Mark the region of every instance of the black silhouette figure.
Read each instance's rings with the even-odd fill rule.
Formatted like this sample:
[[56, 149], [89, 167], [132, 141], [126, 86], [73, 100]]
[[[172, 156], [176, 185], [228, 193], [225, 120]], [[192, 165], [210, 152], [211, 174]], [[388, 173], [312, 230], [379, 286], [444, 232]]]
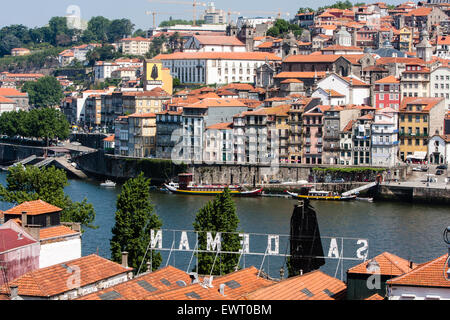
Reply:
[[158, 68], [156, 64], [155, 64], [152, 69], [151, 76], [152, 79], [155, 80], [158, 78]]
[[319, 229], [316, 213], [313, 207], [309, 205], [309, 200], [305, 200], [303, 204], [295, 205], [291, 220], [290, 243], [290, 253], [291, 257], [290, 262], [290, 271], [293, 275], [298, 275], [301, 269], [304, 274], [305, 273], [318, 269], [325, 264], [324, 254]]

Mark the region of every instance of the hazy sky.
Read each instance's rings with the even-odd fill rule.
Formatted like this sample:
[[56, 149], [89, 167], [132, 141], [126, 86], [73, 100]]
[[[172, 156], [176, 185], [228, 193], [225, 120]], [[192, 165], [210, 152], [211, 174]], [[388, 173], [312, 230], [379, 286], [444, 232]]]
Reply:
[[[178, 18], [191, 20], [193, 15], [192, 10], [192, 0], [94, 0], [14, 0], [10, 1], [2, 1], [2, 8], [0, 12], [0, 26], [15, 24], [21, 24], [31, 27], [44, 26], [52, 16], [65, 16], [67, 9], [70, 5], [77, 5], [81, 10], [81, 15], [84, 20], [88, 20], [94, 16], [102, 15], [110, 19], [121, 18], [129, 18], [138, 28], [147, 29], [153, 26], [152, 15], [145, 15], [145, 11], [155, 11], [163, 13], [157, 17], [157, 24], [171, 16], [175, 19]], [[214, 2], [216, 7], [228, 11], [240, 12], [244, 16], [275, 16], [279, 10], [290, 13], [289, 19], [295, 14], [299, 7], [308, 7], [315, 8], [333, 3], [337, 1], [321, 0], [281, 0], [277, 1], [271, 0], [218, 0]], [[395, 0], [388, 0], [387, 3], [397, 4], [407, 1]], [[204, 7], [198, 7], [198, 12], [203, 12]], [[349, 0], [354, 3], [359, 2], [364, 2], [364, 0], [355, 1]], [[187, 4], [176, 4], [172, 2], [179, 2]], [[274, 14], [269, 14], [265, 12], [274, 12]], [[284, 18], [289, 17], [284, 14]], [[207, 0], [203, 2], [212, 2]]]

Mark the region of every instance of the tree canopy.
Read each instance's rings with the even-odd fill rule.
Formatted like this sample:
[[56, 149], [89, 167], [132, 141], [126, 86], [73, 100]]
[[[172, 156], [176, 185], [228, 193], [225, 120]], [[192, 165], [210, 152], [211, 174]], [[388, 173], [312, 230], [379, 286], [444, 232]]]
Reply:
[[[216, 196], [215, 201], [210, 201], [198, 211], [195, 220], [193, 224], [195, 231], [198, 231], [198, 248], [201, 250], [207, 250], [207, 232], [220, 232], [222, 241], [221, 251], [235, 252], [239, 252], [240, 248], [240, 240], [237, 229], [239, 223], [239, 219], [237, 215], [235, 205], [228, 188], [224, 192]], [[217, 257], [215, 253], [201, 253], [197, 253], [198, 265], [198, 273], [207, 275], [211, 274], [218, 275], [226, 274], [235, 271], [239, 260], [239, 254], [226, 254], [220, 253]]]
[[51, 76], [47, 76], [41, 78], [36, 81], [29, 81], [24, 84], [22, 88], [22, 92], [27, 92], [29, 97], [29, 103], [36, 107], [46, 107], [59, 106], [64, 96], [62, 87], [55, 77]]
[[150, 240], [150, 229], [161, 229], [162, 223], [158, 216], [153, 212], [154, 208], [150, 200], [150, 179], [145, 178], [142, 172], [140, 175], [135, 178], [130, 179], [122, 186], [122, 190], [117, 199], [115, 218], [115, 224], [112, 230], [113, 235], [110, 244], [112, 260], [121, 263], [121, 252], [128, 251], [128, 264], [137, 272], [141, 266], [146, 270], [146, 262], [151, 261], [153, 270], [157, 270], [162, 262], [161, 254], [157, 252], [147, 252]]
[[277, 19], [275, 22], [273, 27], [269, 28], [267, 32], [267, 36], [271, 36], [277, 38], [277, 37], [281, 37], [285, 35], [291, 31], [293, 32], [295, 36], [300, 36], [303, 30], [304, 29], [300, 28], [297, 24], [292, 24], [287, 21], [283, 19]]
[[83, 228], [98, 228], [92, 224], [95, 220], [95, 211], [92, 204], [87, 203], [86, 198], [81, 202], [74, 202], [64, 193], [64, 189], [68, 184], [68, 180], [65, 171], [52, 166], [47, 168], [38, 168], [34, 166], [25, 166], [20, 164], [9, 168], [6, 180], [6, 187], [0, 184], [0, 201], [11, 203], [18, 205], [26, 201], [41, 200], [56, 206], [62, 209], [61, 221], [66, 222], [80, 222]]
[[58, 139], [63, 140], [67, 139], [70, 133], [70, 125], [62, 112], [56, 109], [50, 108], [41, 108], [28, 111], [19, 111], [5, 112], [0, 115], [0, 133], [9, 137], [21, 136], [27, 138], [34, 138], [46, 140], [48, 145], [49, 140]]

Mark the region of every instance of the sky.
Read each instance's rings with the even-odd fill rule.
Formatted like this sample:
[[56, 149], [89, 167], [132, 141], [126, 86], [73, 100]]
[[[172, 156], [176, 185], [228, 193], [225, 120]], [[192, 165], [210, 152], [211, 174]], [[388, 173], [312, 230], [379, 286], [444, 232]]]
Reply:
[[[151, 15], [146, 15], [146, 11], [153, 11], [162, 12], [157, 17], [157, 24], [171, 16], [175, 19], [187, 19], [192, 20], [193, 15], [192, 8], [193, 0], [39, 0], [15, 0], [11, 1], [3, 1], [0, 13], [0, 27], [12, 24], [22, 24], [30, 28], [44, 26], [53, 16], [65, 16], [68, 8], [73, 4], [80, 8], [82, 19], [88, 21], [91, 17], [100, 15], [109, 19], [128, 18], [136, 25], [136, 29], [140, 28], [146, 30], [152, 27], [153, 19]], [[217, 0], [213, 1], [216, 7], [225, 11], [239, 12], [241, 16], [275, 16], [278, 11], [291, 14], [287, 17], [284, 13], [283, 18], [292, 18], [295, 14], [299, 7], [310, 7], [314, 9], [337, 2], [337, 0], [280, 0], [276, 2], [272, 0]], [[397, 4], [407, 1], [395, 0], [388, 0], [384, 3]], [[203, 12], [205, 7], [198, 7], [197, 12]], [[349, 0], [354, 3], [363, 1]], [[275, 12], [270, 15], [266, 12]], [[378, 2], [374, 0], [367, 3]], [[207, 3], [212, 1], [202, 0]], [[233, 15], [234, 19], [238, 16]]]

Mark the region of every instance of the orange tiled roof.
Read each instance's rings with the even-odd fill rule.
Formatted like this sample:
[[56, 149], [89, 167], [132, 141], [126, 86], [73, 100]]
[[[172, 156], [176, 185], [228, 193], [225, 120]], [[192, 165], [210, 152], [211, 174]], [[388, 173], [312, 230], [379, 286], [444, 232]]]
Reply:
[[110, 142], [114, 141], [115, 139], [115, 135], [113, 134], [103, 139], [103, 141]]
[[73, 230], [68, 227], [61, 225], [60, 226], [56, 226], [45, 228], [41, 228], [40, 231], [39, 236], [39, 240], [44, 240], [52, 238], [61, 237], [71, 235], [81, 234], [78, 232]]
[[207, 127], [206, 128], [206, 129], [217, 130], [232, 129], [233, 122], [229, 122], [227, 123], [218, 123], [211, 125]]
[[249, 300], [335, 300], [342, 299], [346, 292], [347, 287], [345, 283], [324, 273], [320, 270], [316, 270], [303, 275], [292, 277], [267, 287], [255, 291], [244, 296], [244, 299]]
[[384, 299], [381, 295], [377, 294], [375, 294], [365, 299], [366, 300], [384, 300]]
[[423, 264], [404, 274], [400, 276], [393, 279], [387, 281], [387, 285], [404, 285], [413, 286], [430, 287], [428, 286], [450, 288], [450, 281], [445, 279], [443, 273], [444, 265], [448, 257], [448, 253], [442, 256]]
[[[368, 271], [367, 268], [368, 263], [373, 260], [377, 262], [380, 268], [379, 273], [382, 275], [387, 275], [396, 276], [401, 275], [411, 270], [409, 261], [388, 252], [383, 252], [383, 253], [369, 260], [362, 263], [351, 268], [346, 272], [350, 273], [367, 274], [372, 274], [373, 272]], [[416, 264], [412, 263], [413, 268], [416, 267]]]
[[308, 55], [292, 55], [287, 57], [283, 62], [290, 62], [288, 63], [297, 62], [312, 63], [323, 62], [327, 62], [331, 63], [334, 62], [342, 56], [340, 55], [335, 55], [331, 54], [323, 55], [315, 54], [312, 54]]
[[356, 120], [350, 120], [347, 124], [342, 131], [343, 132], [350, 132], [352, 130], [353, 124]]
[[296, 79], [291, 78], [290, 80], [289, 78], [287, 79], [282, 81], [281, 83], [285, 84], [288, 83], [303, 83], [303, 81]]
[[394, 83], [398, 83], [400, 82], [395, 76], [391, 75], [389, 76], [388, 76], [379, 80], [375, 81], [376, 84], [381, 84], [390, 83], [388, 84]]
[[16, 89], [10, 88], [0, 88], [0, 95], [3, 96], [7, 97], [14, 96], [20, 96], [22, 97], [27, 96], [27, 93], [21, 92]]
[[241, 83], [231, 83], [220, 88], [223, 89], [228, 90], [232, 90], [249, 91], [254, 89], [254, 88], [251, 84]]
[[[156, 295], [149, 296], [148, 299], [163, 300], [237, 300], [246, 294], [261, 288], [269, 286], [275, 282], [258, 276], [258, 270], [254, 267], [250, 267], [229, 274], [227, 275], [214, 278], [212, 283], [213, 288], [203, 287], [199, 284], [195, 284], [185, 287], [169, 291]], [[219, 289], [221, 284], [225, 284], [224, 295], [220, 294]]]
[[[79, 268], [80, 273], [80, 287], [95, 283], [105, 279], [129, 272], [133, 269], [125, 268], [118, 264], [94, 254], [78, 259], [28, 272], [10, 283], [10, 285], [18, 285], [18, 294], [21, 296], [44, 297], [51, 297], [72, 290], [68, 285], [70, 281], [69, 277], [73, 277], [72, 272], [68, 272], [69, 268]], [[6, 287], [1, 287], [0, 293], [5, 293]]]
[[214, 98], [205, 98], [205, 99], [189, 105], [186, 107], [193, 108], [199, 108], [220, 107], [245, 107], [245, 104], [240, 101], [238, 99], [218, 98], [220, 99]]
[[347, 51], [358, 51], [362, 52], [364, 50], [360, 47], [356, 46], [345, 46], [337, 45], [334, 45], [326, 47], [320, 50], [325, 51], [340, 51], [338, 50]]
[[245, 46], [245, 44], [240, 41], [237, 37], [229, 36], [219, 36], [213, 35], [215, 36], [205, 35], [194, 35], [194, 36], [201, 44], [206, 45], [224, 45], [241, 46]]
[[33, 201], [28, 201], [14, 207], [8, 210], [4, 211], [4, 214], [12, 214], [21, 215], [23, 211], [24, 212], [26, 212], [28, 216], [29, 215], [38, 215], [46, 213], [50, 213], [62, 211], [62, 209], [60, 208], [47, 203], [41, 200], [35, 200]]
[[0, 103], [15, 103], [15, 101], [11, 99], [7, 98], [3, 96], [0, 96]]
[[[182, 284], [190, 285], [191, 279], [187, 273], [174, 267], [169, 265], [169, 266], [160, 269], [151, 273], [147, 273], [128, 281], [100, 291], [79, 298], [76, 300], [102, 300], [103, 295], [113, 291], [119, 294], [116, 300], [143, 300], [149, 298], [149, 296], [161, 293], [170, 290], [178, 289]], [[177, 284], [177, 281], [181, 281], [184, 283], [178, 282], [181, 284]], [[168, 281], [160, 282], [164, 279]]]
[[434, 107], [437, 104], [443, 100], [445, 99], [443, 98], [434, 98], [426, 97], [422, 98], [418, 97], [405, 97], [401, 100], [401, 104], [399, 110], [402, 111], [407, 111], [407, 108], [406, 110], [407, 105], [425, 105], [425, 107], [421, 110], [424, 111], [428, 111]]

